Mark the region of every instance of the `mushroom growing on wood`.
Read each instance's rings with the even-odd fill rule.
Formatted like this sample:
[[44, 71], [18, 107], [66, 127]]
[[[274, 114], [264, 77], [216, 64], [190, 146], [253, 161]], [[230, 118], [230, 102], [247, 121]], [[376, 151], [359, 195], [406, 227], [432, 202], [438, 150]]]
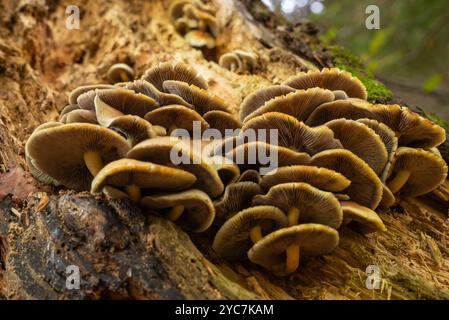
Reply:
[[381, 219], [376, 212], [368, 208], [351, 201], [342, 201], [340, 202], [343, 213], [343, 221], [342, 225], [349, 226], [359, 232], [365, 234], [371, 233], [379, 231], [385, 231], [387, 230], [384, 224]]
[[109, 83], [113, 84], [121, 82], [128, 82], [133, 80], [134, 76], [134, 72], [132, 68], [128, 65], [124, 63], [118, 63], [111, 66], [108, 71], [107, 76]]
[[231, 130], [240, 129], [242, 125], [240, 121], [231, 114], [227, 112], [219, 110], [213, 110], [206, 112], [203, 116], [204, 120], [208, 123], [210, 127], [218, 130], [224, 137], [226, 133], [226, 129]]

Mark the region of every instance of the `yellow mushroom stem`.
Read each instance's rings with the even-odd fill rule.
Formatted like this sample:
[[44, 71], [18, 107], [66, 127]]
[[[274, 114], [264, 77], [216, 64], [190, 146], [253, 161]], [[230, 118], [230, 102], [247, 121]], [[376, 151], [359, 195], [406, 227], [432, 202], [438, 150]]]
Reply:
[[125, 187], [125, 189], [130, 198], [132, 202], [137, 203], [140, 201], [141, 197], [141, 190], [138, 186], [134, 185], [129, 185]]
[[168, 212], [167, 216], [171, 221], [175, 221], [178, 220], [183, 213], [185, 208], [183, 205], [177, 205], [170, 209], [169, 214]]
[[287, 215], [289, 226], [294, 226], [298, 224], [299, 217], [300, 215], [300, 211], [299, 209], [295, 207], [291, 207], [288, 211]]
[[255, 225], [250, 231], [250, 238], [253, 243], [255, 243], [262, 239], [263, 238], [262, 233], [262, 229], [260, 225]]
[[300, 255], [300, 248], [298, 244], [293, 244], [286, 248], [286, 265], [285, 270], [286, 274], [289, 274], [294, 272], [299, 267]]
[[411, 172], [406, 170], [401, 170], [396, 173], [396, 176], [387, 183], [387, 187], [389, 188], [392, 193], [397, 193], [405, 184], [408, 180], [411, 174]]
[[122, 82], [126, 82], [130, 80], [127, 72], [123, 70], [120, 70], [119, 72], [119, 76], [122, 81]]
[[95, 151], [88, 151], [84, 153], [83, 157], [86, 165], [91, 174], [95, 177], [98, 173], [103, 167], [103, 162], [101, 157], [99, 153]]

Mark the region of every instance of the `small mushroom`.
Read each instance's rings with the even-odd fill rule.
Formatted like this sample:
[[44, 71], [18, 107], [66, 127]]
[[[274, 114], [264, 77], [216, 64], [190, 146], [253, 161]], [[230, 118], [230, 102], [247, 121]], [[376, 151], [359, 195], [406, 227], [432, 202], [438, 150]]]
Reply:
[[211, 49], [215, 48], [216, 44], [215, 38], [207, 32], [205, 31], [197, 30], [193, 30], [188, 32], [185, 36], [185, 40], [193, 47], [200, 48], [205, 47], [209, 49]]
[[266, 191], [270, 190], [273, 186], [290, 182], [303, 182], [311, 185], [321, 190], [332, 192], [340, 192], [347, 188], [352, 183], [345, 176], [333, 170], [311, 166], [295, 165], [297, 166], [289, 166], [278, 168], [270, 172], [263, 176], [260, 182], [260, 186]]
[[96, 113], [91, 110], [77, 109], [74, 110], [69, 112], [63, 115], [60, 120], [63, 123], [86, 123], [97, 124], [97, 119], [95, 114]]
[[258, 63], [258, 55], [252, 52], [241, 50], [234, 50], [234, 52], [241, 60], [244, 66], [248, 71], [252, 71], [253, 70], [257, 67]]
[[325, 125], [332, 130], [336, 138], [340, 141], [344, 148], [352, 152], [367, 163], [374, 171], [377, 175], [381, 175], [388, 161], [388, 155], [386, 147], [379, 135], [365, 124], [353, 120], [343, 119], [336, 119], [326, 123]]
[[211, 200], [207, 194], [199, 190], [192, 189], [183, 192], [170, 194], [157, 194], [143, 197], [140, 204], [145, 208], [158, 210], [163, 209], [168, 209], [167, 216], [170, 220], [175, 221], [185, 228], [193, 232], [202, 232], [208, 229], [214, 221], [215, 215], [215, 211]]
[[[287, 218], [283, 212], [274, 206], [255, 206], [239, 212], [224, 223], [215, 236], [212, 247], [217, 254], [225, 258], [235, 260], [243, 257], [252, 246], [254, 242], [257, 242], [262, 235], [266, 235], [278, 229], [286, 227], [288, 224]], [[256, 227], [260, 231], [260, 235], [255, 240], [253, 234]]]
[[255, 117], [268, 112], [281, 112], [292, 116], [301, 121], [305, 121], [312, 112], [318, 107], [323, 104], [334, 100], [334, 94], [327, 89], [315, 88], [305, 90], [298, 90], [285, 95], [276, 97], [266, 102], [265, 104], [246, 116], [243, 122], [246, 122]]
[[164, 90], [170, 93], [175, 94], [179, 96], [189, 103], [193, 105], [196, 111], [201, 115], [202, 115], [209, 111], [214, 110], [219, 110], [228, 112], [227, 107], [224, 101], [220, 98], [210, 93], [206, 90], [196, 86], [192, 84], [190, 86], [187, 82], [168, 80], [163, 82], [163, 86]]
[[166, 128], [168, 134], [179, 128], [187, 130], [190, 133], [192, 133], [194, 128], [194, 123], [197, 122], [199, 126], [201, 133], [208, 129], [209, 125], [201, 115], [196, 112], [196, 111], [181, 105], [171, 105], [167, 106], [161, 107], [147, 113], [144, 118], [151, 123]]
[[124, 63], [118, 63], [111, 66], [108, 71], [107, 76], [109, 83], [114, 84], [120, 82], [128, 82], [133, 80], [134, 76], [134, 72], [132, 68], [128, 65]]
[[147, 70], [141, 78], [143, 80], [145, 80], [152, 84], [160, 91], [165, 91], [163, 87], [163, 83], [168, 80], [181, 81], [193, 85], [202, 89], [207, 90], [208, 88], [207, 81], [192, 68], [183, 63], [179, 62], [175, 64], [165, 62]]
[[306, 183], [289, 182], [276, 185], [272, 187], [266, 195], [255, 195], [253, 202], [254, 205], [273, 205], [283, 210], [287, 215], [290, 227], [302, 223], [317, 223], [329, 226], [336, 229], [341, 225], [343, 217], [341, 208], [339, 202], [332, 193], [320, 190]]
[[303, 224], [281, 229], [273, 232], [266, 236], [255, 244], [248, 252], [248, 258], [254, 263], [261, 265], [270, 270], [280, 275], [290, 274], [298, 269], [300, 261], [300, 256], [319, 255], [328, 254], [338, 246], [339, 240], [339, 235], [336, 230], [325, 225], [309, 223], [310, 224]]
[[284, 96], [297, 90], [287, 86], [277, 85], [273, 85], [255, 91], [245, 97], [240, 106], [240, 111], [239, 116], [242, 122], [250, 114], [262, 106], [268, 101], [279, 96]]
[[335, 68], [328, 69], [327, 67], [319, 71], [311, 70], [306, 73], [302, 73], [287, 80], [284, 84], [299, 90], [317, 87], [332, 90], [343, 90], [349, 97], [358, 98], [365, 100], [367, 99], [367, 90], [361, 81], [350, 73], [346, 71]]
[[219, 130], [224, 137], [226, 134], [226, 129], [234, 131], [236, 129], [240, 129], [242, 125], [240, 121], [238, 120], [232, 115], [230, 113], [219, 110], [213, 110], [206, 112], [203, 116], [204, 120], [208, 123], [210, 127]]
[[[114, 87], [113, 85], [105, 84], [93, 84], [95, 85], [90, 85], [80, 86], [71, 91], [69, 95], [69, 103], [72, 104], [78, 104], [78, 99], [81, 95], [85, 93], [90, 92], [95, 96], [95, 90], [98, 89], [113, 89]], [[93, 97], [92, 99], [92, 108], [83, 108], [86, 109], [93, 109]]]
[[448, 169], [447, 165], [441, 157], [429, 151], [421, 149], [417, 149], [406, 147], [399, 147], [393, 161], [388, 180], [387, 185], [393, 194], [400, 192], [404, 196], [408, 196], [412, 197], [422, 195], [430, 192], [434, 190], [444, 182], [447, 177]]
[[59, 117], [59, 121], [61, 121], [61, 123], [64, 116], [64, 115], [72, 111], [80, 109], [80, 107], [76, 103], [74, 104], [70, 104], [64, 107], [60, 112]]
[[171, 3], [168, 9], [168, 14], [172, 22], [173, 22], [182, 17], [183, 17], [184, 13], [184, 7], [193, 3], [193, 1], [191, 0], [176, 0], [172, 2]]
[[232, 72], [239, 73], [243, 72], [244, 70], [243, 63], [239, 56], [233, 52], [229, 52], [224, 54], [220, 56], [219, 63], [220, 66]]
[[101, 191], [104, 186], [120, 187], [124, 187], [131, 200], [136, 203], [140, 201], [141, 197], [141, 189], [152, 189], [175, 190], [177, 191], [187, 189], [195, 183], [196, 179], [194, 175], [188, 172], [178, 169], [147, 162], [130, 159], [119, 159], [108, 164], [103, 168], [98, 173], [92, 181], [91, 192], [94, 193]]
[[331, 169], [342, 174], [351, 181], [350, 186], [344, 192], [349, 195], [350, 199], [364, 206], [374, 209], [377, 207], [381, 200], [382, 196], [382, 183], [374, 171], [364, 161], [348, 150], [342, 149], [334, 149], [320, 152], [312, 157], [309, 165]]
[[352, 201], [341, 201], [341, 206], [343, 213], [343, 225], [348, 226], [354, 229], [363, 234], [367, 234], [379, 231], [385, 231], [387, 230], [384, 224], [381, 219], [376, 212], [366, 207], [360, 205]]
[[341, 90], [333, 90], [332, 92], [334, 95], [335, 96], [335, 100], [345, 100], [349, 98], [345, 91]]
[[199, 27], [198, 21], [197, 20], [185, 17], [180, 17], [182, 18], [178, 18], [174, 23], [174, 26], [177, 32], [178, 32], [182, 35], [184, 35], [190, 31], [190, 30], [195, 29]]
[[77, 190], [89, 190], [92, 178], [102, 169], [103, 164], [124, 157], [129, 149], [127, 141], [117, 133], [97, 125], [82, 123], [74, 123], [49, 128], [37, 131], [30, 136], [25, 146], [27, 155], [32, 158], [34, 163], [41, 171], [67, 187]]

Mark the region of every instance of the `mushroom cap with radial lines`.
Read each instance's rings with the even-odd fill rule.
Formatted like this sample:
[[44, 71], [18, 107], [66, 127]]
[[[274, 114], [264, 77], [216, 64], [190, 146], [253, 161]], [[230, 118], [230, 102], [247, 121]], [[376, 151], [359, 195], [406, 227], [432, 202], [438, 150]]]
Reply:
[[91, 151], [98, 152], [105, 163], [124, 157], [129, 149], [127, 141], [120, 135], [111, 130], [92, 124], [78, 123], [58, 126], [41, 130], [31, 135], [26, 144], [26, 152], [33, 160], [35, 165], [43, 172], [67, 187], [76, 190], [89, 190], [92, 179], [93, 178], [86, 165], [84, 159], [84, 153]]
[[336, 229], [341, 225], [343, 217], [339, 201], [332, 193], [320, 190], [306, 183], [301, 183], [291, 182], [276, 185], [272, 187], [266, 195], [258, 195], [253, 198], [253, 205], [272, 205], [280, 208], [286, 213], [292, 208], [296, 208], [300, 210], [298, 224], [305, 223], [317, 223], [329, 226]]
[[283, 84], [298, 89], [304, 89], [318, 87], [331, 90], [343, 90], [349, 97], [358, 98], [365, 100], [367, 99], [367, 90], [361, 81], [350, 73], [346, 71], [335, 68], [327, 69], [329, 68], [325, 68], [320, 71], [318, 70], [311, 70], [306, 73], [302, 73], [287, 80]]
[[199, 30], [193, 30], [188, 32], [185, 36], [185, 40], [193, 47], [201, 48], [202, 47], [208, 47], [206, 48], [211, 49], [215, 48], [216, 44], [215, 38], [212, 35], [205, 31]]
[[378, 206], [382, 196], [382, 183], [374, 171], [364, 161], [348, 150], [342, 149], [334, 149], [320, 152], [312, 157], [309, 165], [331, 169], [342, 174], [351, 181], [350, 186], [344, 192], [349, 195], [352, 200], [364, 206], [374, 209]]
[[261, 181], [261, 177], [258, 171], [254, 170], [246, 170], [244, 171], [243, 171], [237, 181], [238, 182], [242, 182], [246, 181], [253, 182], [257, 184], [259, 184]]
[[92, 182], [91, 191], [93, 193], [101, 191], [104, 186], [123, 187], [133, 185], [145, 189], [150, 188], [154, 189], [173, 190], [177, 191], [187, 189], [195, 183], [196, 177], [192, 174], [183, 170], [157, 164], [130, 159], [119, 159], [108, 164], [96, 175]]
[[240, 170], [237, 164], [224, 157], [218, 156], [209, 157], [211, 162], [217, 171], [220, 178], [225, 186], [233, 183], [237, 181], [240, 175]]
[[374, 171], [378, 175], [380, 176], [388, 161], [388, 154], [385, 145], [378, 134], [365, 124], [353, 120], [343, 119], [336, 119], [324, 124], [334, 132], [335, 138], [339, 139], [344, 148], [352, 152], [367, 163]]
[[235, 130], [236, 129], [240, 129], [242, 125], [240, 121], [231, 114], [227, 112], [219, 110], [212, 110], [207, 112], [203, 116], [204, 120], [208, 123], [210, 127], [219, 130], [223, 137], [227, 131], [224, 130], [229, 129]]
[[434, 190], [444, 182], [447, 177], [448, 168], [444, 160], [436, 154], [425, 150], [406, 147], [400, 147], [397, 151], [390, 170], [389, 179], [390, 180], [395, 177], [396, 173], [403, 170], [410, 172], [410, 176], [408, 179], [399, 191], [401, 195], [410, 197], [422, 195], [430, 192]]
[[99, 99], [106, 104], [115, 109], [126, 115], [128, 114], [135, 115], [142, 117], [147, 113], [157, 108], [159, 105], [155, 100], [143, 94], [133, 92], [135, 91], [122, 88], [113, 89], [97, 90], [96, 92], [98, 99], [94, 98], [94, 102]]
[[283, 96], [289, 93], [296, 91], [296, 90], [290, 87], [281, 85], [273, 85], [255, 91], [245, 97], [240, 106], [240, 110], [239, 117], [242, 122], [246, 117], [257, 109], [262, 106], [268, 101], [274, 98], [279, 96]]
[[255, 206], [239, 212], [224, 223], [215, 236], [212, 246], [213, 250], [220, 256], [225, 258], [234, 260], [244, 257], [253, 244], [250, 238], [250, 230], [256, 226], [261, 226], [262, 230], [262, 234], [268, 234], [275, 230], [286, 227], [288, 223], [286, 215], [279, 209], [273, 206]]
[[247, 116], [244, 120], [245, 123], [250, 119], [268, 112], [281, 112], [292, 116], [301, 121], [305, 121], [312, 112], [318, 107], [323, 104], [334, 100], [334, 94], [330, 91], [326, 89], [316, 88], [310, 88], [312, 89], [298, 90], [282, 96], [278, 96], [268, 101], [262, 106], [258, 108]]
[[90, 110], [79, 109], [75, 109], [75, 110], [69, 112], [65, 114], [61, 117], [61, 122], [64, 123], [86, 123], [97, 124], [97, 119], [94, 111]]
[[90, 91], [95, 91], [95, 89], [113, 89], [114, 87], [113, 85], [107, 84], [95, 84], [93, 85], [87, 85], [78, 87], [71, 91], [69, 95], [69, 103], [72, 104], [77, 104], [78, 97], [83, 94]]
[[263, 266], [268, 269], [272, 269], [273, 267], [285, 264], [285, 253], [288, 247], [292, 245], [298, 245], [300, 248], [300, 254], [305, 256], [314, 255], [321, 255], [328, 254], [338, 246], [339, 240], [339, 235], [336, 230], [325, 225], [309, 223], [310, 224], [303, 224], [281, 229], [275, 231], [266, 236], [256, 243], [248, 252], [248, 257], [250, 261]]
[[[173, 167], [174, 166], [194, 174], [197, 178], [197, 182], [193, 186], [207, 193], [213, 198], [219, 196], [224, 190], [224, 186], [212, 162], [203, 156], [189, 145], [174, 137], [156, 137], [142, 142], [133, 147], [126, 156], [129, 158], [156, 163]], [[176, 154], [182, 163], [174, 164], [172, 160], [172, 154]]]
[[176, 222], [184, 228], [193, 232], [202, 232], [209, 228], [213, 222], [215, 217], [215, 211], [211, 200], [207, 194], [202, 191], [194, 189], [189, 190], [178, 193], [164, 194], [157, 194], [143, 197], [140, 203], [143, 208], [154, 209], [158, 210], [172, 208], [176, 206], [184, 206], [184, 211], [181, 216]]
[[313, 166], [307, 166], [297, 165], [295, 166], [289, 166], [277, 168], [272, 172], [267, 173], [267, 175], [263, 176], [260, 182], [260, 186], [266, 191], [276, 185], [291, 182], [301, 182], [309, 184], [321, 190], [332, 192], [340, 192], [347, 188], [352, 183], [346, 177], [336, 171], [325, 168], [321, 168]]
[[207, 90], [208, 88], [207, 81], [192, 68], [189, 66], [181, 62], [174, 64], [169, 62], [165, 62], [158, 65], [147, 70], [140, 79], [147, 81], [153, 85], [160, 91], [164, 91], [163, 84], [166, 81], [171, 80], [184, 82], [189, 84], [194, 85], [202, 89]]
[[360, 205], [355, 202], [351, 201], [341, 201], [341, 205], [343, 213], [343, 225], [347, 225], [359, 232], [365, 234], [371, 233], [379, 231], [385, 231], [387, 230], [384, 224], [381, 219], [376, 212], [366, 207]]
[[[270, 112], [251, 119], [243, 124], [242, 133], [249, 129], [254, 130], [258, 134], [260, 129], [268, 130], [272, 129], [277, 130], [277, 144], [295, 151], [308, 153], [309, 155], [313, 155], [323, 150], [343, 148], [339, 140], [334, 137], [334, 133], [327, 127], [323, 126], [312, 128], [299, 121], [292, 116], [278, 112]], [[269, 130], [266, 134], [266, 141], [270, 143], [270, 137]]]
[[108, 81], [112, 84], [114, 84], [119, 82], [123, 82], [130, 81], [132, 80], [134, 76], [134, 72], [132, 68], [128, 65], [124, 63], [119, 63], [112, 65], [109, 69], [107, 75]]
[[191, 133], [193, 129], [193, 122], [195, 121], [199, 123], [201, 132], [203, 132], [210, 127], [209, 125], [201, 115], [194, 110], [181, 105], [168, 105], [156, 109], [147, 113], [144, 117], [145, 119], [155, 125], [158, 125], [168, 129], [173, 126], [177, 128], [185, 129]]
[[234, 72], [238, 73], [243, 72], [243, 63], [240, 57], [234, 53], [232, 52], [222, 54], [219, 59], [219, 64], [221, 67], [226, 69], [232, 72]]
[[228, 112], [228, 110], [224, 100], [210, 93], [206, 90], [201, 88], [194, 85], [190, 85], [185, 82], [170, 80], [166, 80], [168, 81], [164, 81], [163, 86], [164, 90], [170, 93], [175, 94], [179, 96], [189, 103], [193, 105], [195, 110], [201, 115], [202, 115], [209, 111], [214, 110], [219, 110], [223, 111]]

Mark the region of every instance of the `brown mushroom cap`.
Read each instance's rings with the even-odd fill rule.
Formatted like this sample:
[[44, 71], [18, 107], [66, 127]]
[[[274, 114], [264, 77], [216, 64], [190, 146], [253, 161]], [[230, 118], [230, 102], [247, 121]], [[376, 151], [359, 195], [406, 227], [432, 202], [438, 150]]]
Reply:
[[394, 204], [396, 200], [395, 197], [389, 188], [384, 184], [382, 184], [383, 190], [382, 197], [381, 201], [379, 205], [380, 207], [386, 209], [390, 207]]
[[240, 110], [239, 117], [242, 122], [246, 117], [257, 109], [262, 106], [268, 101], [274, 98], [279, 96], [283, 96], [295, 91], [293, 88], [287, 86], [278, 85], [274, 85], [257, 90], [245, 97], [240, 106]]
[[233, 52], [229, 52], [224, 54], [220, 56], [219, 63], [220, 66], [232, 72], [239, 73], [243, 72], [244, 70], [243, 63], [239, 56]]
[[215, 38], [209, 33], [205, 31], [199, 30], [193, 30], [188, 32], [185, 36], [185, 40], [193, 47], [202, 48], [200, 47], [205, 47], [209, 49], [211, 49], [215, 48], [216, 44]]
[[[95, 94], [94, 93], [96, 89], [113, 89], [114, 87], [113, 85], [105, 84], [96, 84], [92, 85], [87, 85], [78, 87], [71, 91], [69, 95], [69, 103], [72, 104], [77, 104], [77, 103], [79, 96], [87, 92], [92, 91], [95, 96]], [[87, 109], [93, 109], [93, 98], [92, 100], [92, 108], [84, 108]]]
[[190, 85], [185, 82], [168, 80], [163, 83], [164, 90], [170, 93], [175, 94], [179, 96], [189, 103], [193, 105], [196, 111], [201, 115], [202, 115], [209, 111], [214, 110], [228, 111], [225, 103], [222, 99], [217, 96], [211, 94], [206, 90], [201, 88], [194, 85]]
[[237, 181], [240, 175], [240, 169], [235, 163], [224, 157], [218, 156], [210, 157], [210, 161], [214, 166], [217, 171], [220, 178], [225, 186], [233, 183]]
[[86, 123], [97, 124], [97, 120], [96, 115], [92, 110], [76, 109], [74, 110], [69, 112], [63, 115], [60, 120], [63, 123]]
[[119, 159], [108, 164], [96, 175], [92, 182], [91, 191], [93, 193], [100, 191], [103, 187], [107, 185], [115, 187], [124, 187], [129, 185], [133, 185], [143, 189], [147, 188], [169, 190], [183, 190], [188, 188], [194, 184], [196, 180], [195, 176], [189, 172], [171, 167], [164, 166], [148, 162], [145, 162], [132, 159]]
[[143, 80], [145, 80], [152, 84], [160, 91], [164, 91], [163, 83], [168, 80], [172, 80], [179, 81], [194, 85], [202, 89], [207, 90], [208, 88], [207, 81], [192, 68], [183, 63], [179, 62], [175, 64], [165, 62], [147, 70], [141, 78]]
[[241, 173], [240, 177], [238, 178], [237, 182], [245, 182], [243, 181], [253, 182], [257, 184], [259, 184], [261, 181], [261, 177], [258, 171], [254, 170], [245, 170], [245, 171]]
[[325, 68], [320, 71], [314, 70], [309, 71], [306, 73], [302, 73], [284, 82], [284, 84], [297, 89], [304, 89], [318, 87], [331, 90], [344, 90], [349, 97], [358, 98], [366, 100], [367, 98], [367, 90], [361, 81], [350, 73], [346, 71], [335, 68], [327, 69], [329, 68]]
[[[406, 147], [400, 147], [397, 151], [390, 170], [389, 178], [387, 184], [392, 193], [399, 193], [404, 196], [419, 196], [430, 192], [434, 190], [444, 182], [447, 177], [448, 167], [442, 158], [435, 153], [421, 149], [417, 149]], [[401, 173], [407, 173], [406, 177]]]
[[[126, 114], [136, 115], [143, 118], [145, 114], [157, 108], [158, 104], [155, 100], [143, 94], [137, 93], [131, 90], [120, 88], [114, 89], [97, 90], [96, 93], [98, 97], [97, 101], [100, 100], [111, 107], [119, 111], [123, 114], [128, 115]], [[94, 100], [95, 103], [95, 97]]]
[[240, 129], [242, 125], [240, 121], [235, 118], [232, 114], [219, 110], [213, 110], [206, 112], [203, 116], [204, 120], [208, 123], [210, 127], [219, 130], [224, 137], [226, 133], [226, 129], [230, 129], [234, 130], [236, 129]]
[[74, 104], [70, 104], [64, 107], [60, 112], [59, 117], [59, 121], [60, 119], [60, 122], [64, 115], [72, 111], [80, 109], [80, 108], [76, 103]]
[[253, 227], [261, 225], [263, 234], [268, 234], [277, 229], [286, 227], [288, 223], [285, 214], [280, 210], [273, 206], [255, 206], [239, 212], [224, 223], [215, 236], [212, 248], [222, 257], [235, 260], [244, 257], [247, 251], [251, 248], [252, 244], [250, 237], [250, 232]]
[[166, 128], [168, 133], [175, 129], [180, 128], [188, 130], [186, 131], [192, 132], [194, 127], [194, 120], [199, 124], [199, 128], [202, 132], [210, 127], [209, 125], [201, 115], [194, 110], [181, 105], [168, 105], [154, 110], [147, 113], [144, 117], [146, 120], [155, 125], [158, 125]]
[[193, 109], [193, 106], [185, 101], [180, 97], [176, 95], [167, 93], [160, 91], [152, 84], [145, 80], [141, 79], [139, 80], [135, 80], [134, 82], [126, 84], [125, 88], [133, 91], [137, 93], [141, 93], [157, 101], [160, 106], [173, 105], [182, 105]]
[[[288, 247], [292, 245], [296, 245], [300, 247], [300, 251], [302, 255], [319, 255], [328, 254], [338, 246], [339, 240], [339, 235], [336, 230], [327, 226], [319, 224], [303, 224], [277, 230], [269, 234], [255, 244], [248, 252], [248, 257], [252, 262], [263, 266], [268, 269], [274, 270], [279, 270], [278, 265], [285, 265], [285, 253]], [[284, 270], [285, 266], [280, 268]]]
[[378, 175], [380, 176], [388, 161], [388, 154], [385, 145], [378, 134], [365, 124], [353, 120], [343, 119], [336, 119], [324, 124], [333, 131], [336, 138], [339, 139], [344, 148], [352, 152], [367, 163], [374, 171]]
[[256, 68], [258, 64], [258, 56], [256, 53], [248, 51], [240, 50], [234, 50], [233, 52], [240, 58], [244, 65], [246, 69], [250, 70], [250, 71]]
[[343, 225], [347, 225], [361, 233], [366, 234], [375, 232], [380, 231], [385, 231], [387, 230], [384, 224], [381, 219], [376, 212], [366, 207], [360, 205], [352, 201], [341, 201], [341, 208], [342, 206], [344, 220], [343, 221]]
[[351, 181], [350, 186], [345, 190], [352, 200], [364, 206], [374, 209], [378, 206], [382, 196], [382, 184], [381, 182], [373, 170], [361, 159], [348, 150], [342, 149], [334, 149], [320, 152], [312, 157], [310, 164], [316, 166], [331, 169], [342, 174]]
[[187, 16], [191, 18], [195, 19], [199, 21], [198, 29], [201, 30], [209, 32], [215, 37], [218, 35], [219, 31], [219, 27], [217, 21], [217, 19], [211, 14], [192, 5], [189, 5], [184, 7], [184, 11]]
[[254, 197], [253, 203], [256, 205], [273, 205], [280, 208], [287, 213], [292, 207], [300, 210], [298, 224], [303, 223], [317, 223], [337, 228], [341, 225], [343, 217], [340, 205], [338, 200], [332, 193], [320, 190], [306, 183], [301, 183], [292, 182], [288, 183], [284, 183], [273, 186], [266, 195], [258, 195]]
[[[127, 154], [127, 158], [138, 159], [136, 160], [146, 161], [179, 168], [194, 174], [197, 178], [197, 182], [195, 183], [194, 187], [208, 193], [212, 198], [219, 196], [224, 190], [224, 186], [213, 164], [207, 159], [188, 145], [176, 138], [172, 137], [156, 137], [142, 142], [133, 147]], [[182, 163], [178, 164], [174, 164], [171, 157], [171, 153], [182, 156], [182, 160], [186, 160], [187, 164]]]
[[340, 173], [329, 169], [312, 166], [305, 166], [298, 165], [294, 166], [290, 166], [282, 167], [268, 173], [261, 179], [260, 186], [266, 191], [276, 185], [291, 182], [303, 182], [312, 185], [312, 186], [325, 191], [335, 192], [339, 192], [347, 188], [351, 182], [344, 176]]
[[[242, 131], [244, 132], [249, 129], [251, 129], [258, 133], [260, 129], [270, 130], [271, 129], [277, 130], [277, 145], [288, 148], [295, 151], [301, 152], [305, 152], [312, 155], [324, 150], [341, 148], [343, 147], [339, 140], [334, 137], [334, 133], [328, 127], [322, 126], [314, 128], [309, 127], [292, 116], [278, 112], [269, 112], [253, 118], [243, 124]], [[269, 131], [265, 131], [267, 142], [270, 143]]]
[[305, 90], [298, 90], [285, 95], [276, 97], [268, 101], [263, 105], [245, 117], [244, 122], [246, 122], [250, 119], [268, 112], [281, 112], [292, 116], [301, 121], [305, 121], [314, 110], [319, 106], [330, 101], [334, 101], [334, 94], [329, 90], [318, 88], [313, 88]]
[[164, 209], [173, 208], [177, 206], [183, 206], [184, 211], [180, 218], [177, 221], [181, 226], [193, 232], [202, 232], [209, 228], [213, 222], [215, 217], [215, 211], [211, 200], [207, 194], [199, 190], [192, 189], [183, 192], [170, 194], [159, 194], [142, 197], [141, 204], [144, 208], [155, 209]]
[[132, 80], [134, 76], [134, 72], [132, 68], [128, 65], [124, 63], [116, 63], [109, 68], [107, 75], [108, 81], [112, 84], [114, 84], [118, 82], [127, 82]]
[[334, 94], [335, 98], [335, 100], [344, 100], [349, 98], [345, 91], [341, 90], [333, 90], [332, 93]]
[[105, 163], [124, 157], [129, 148], [126, 140], [116, 133], [111, 130], [93, 124], [77, 123], [58, 126], [41, 130], [30, 136], [26, 144], [26, 153], [32, 158], [35, 165], [43, 172], [67, 187], [77, 190], [89, 190], [92, 176], [85, 163], [84, 156], [86, 152], [97, 152]]

